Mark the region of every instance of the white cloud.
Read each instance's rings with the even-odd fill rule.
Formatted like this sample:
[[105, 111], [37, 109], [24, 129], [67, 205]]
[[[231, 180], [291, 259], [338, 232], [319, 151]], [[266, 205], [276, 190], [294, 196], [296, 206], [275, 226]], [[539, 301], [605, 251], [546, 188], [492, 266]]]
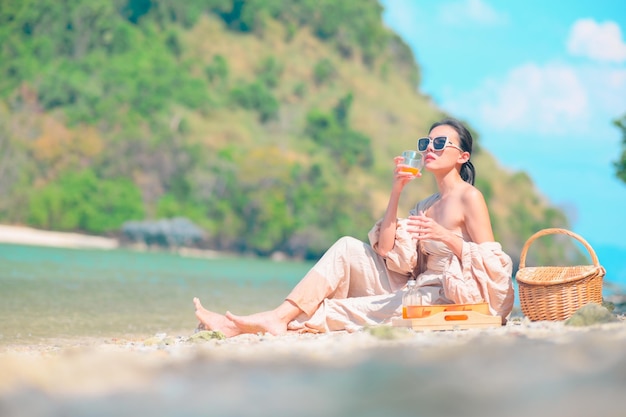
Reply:
[[511, 70], [503, 79], [491, 79], [484, 81], [482, 85], [467, 95], [442, 103], [445, 108], [480, 119], [483, 124], [499, 130], [525, 131], [539, 133], [556, 133], [561, 134], [579, 126], [583, 126], [588, 117], [589, 104], [587, 91], [575, 71], [570, 67], [559, 64], [552, 64], [541, 67], [535, 64], [526, 64]]
[[458, 25], [468, 23], [477, 23], [490, 26], [506, 24], [509, 20], [507, 15], [499, 12], [493, 8], [488, 4], [481, 0], [462, 0], [443, 4], [440, 8], [440, 18], [442, 22], [453, 25]]
[[593, 109], [599, 113], [607, 115], [612, 118], [616, 118], [626, 113], [626, 67], [617, 68], [607, 65], [589, 65], [578, 68], [579, 77], [589, 93], [590, 102], [593, 103]]
[[573, 55], [586, 57], [594, 60], [620, 63], [626, 61], [626, 43], [622, 40], [622, 36], [620, 28], [615, 22], [609, 21], [602, 23], [598, 23], [591, 19], [580, 19], [575, 22], [571, 29], [567, 43], [567, 50]]

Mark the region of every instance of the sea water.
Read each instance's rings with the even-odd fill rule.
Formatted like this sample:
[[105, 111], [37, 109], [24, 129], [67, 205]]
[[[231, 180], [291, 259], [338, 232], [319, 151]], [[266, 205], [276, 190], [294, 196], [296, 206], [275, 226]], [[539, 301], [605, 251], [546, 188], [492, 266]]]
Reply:
[[[404, 346], [395, 340], [382, 340], [373, 348], [334, 350], [332, 344], [325, 354], [339, 356], [337, 361], [319, 361], [317, 355], [299, 357], [297, 350], [279, 349], [275, 358], [250, 357], [245, 360], [221, 360], [219, 356], [192, 351], [190, 356], [160, 355], [160, 351], [122, 352], [112, 356], [109, 351], [70, 350], [58, 359], [27, 356], [17, 364], [25, 369], [17, 374], [29, 377], [0, 393], [0, 415], [4, 417], [41, 416], [164, 416], [345, 416], [349, 415], [403, 417], [421, 415], [478, 417], [543, 415], [577, 417], [593, 415], [612, 416], [624, 415], [625, 360], [622, 339], [613, 340], [614, 330], [594, 330], [565, 333], [544, 329], [541, 337], [529, 337], [522, 332], [490, 335], [477, 333], [470, 343], [461, 343], [456, 333], [415, 334], [414, 343]], [[106, 338], [143, 338], [158, 333], [190, 335], [197, 324], [191, 299], [198, 295], [210, 309], [244, 314], [274, 307], [313, 264], [238, 257], [190, 258], [171, 253], [58, 249], [0, 244], [0, 345], [42, 344], [55, 346], [55, 339]], [[0, 385], [8, 371], [17, 372], [8, 358], [0, 364]], [[51, 381], [53, 388], [40, 381]]]
[[283, 261], [277, 262], [266, 259], [227, 256], [211, 258], [188, 257], [166, 252], [143, 252], [124, 250], [83, 250], [1, 244], [0, 249], [0, 344], [31, 343], [47, 343], [56, 338], [62, 339], [82, 337], [145, 337], [159, 333], [191, 335], [198, 324], [192, 302], [193, 297], [199, 297], [205, 307], [222, 313], [228, 310], [236, 314], [247, 314], [272, 308], [282, 301], [289, 291], [313, 265], [309, 262]]
[[[144, 252], [125, 250], [85, 250], [0, 244], [0, 344], [17, 344], [50, 343], [57, 339], [70, 339], [84, 337], [126, 337], [143, 338], [159, 333], [184, 336], [192, 334], [198, 324], [192, 302], [193, 297], [199, 297], [206, 308], [222, 313], [228, 310], [236, 314], [248, 314], [272, 308], [279, 304], [293, 287], [312, 266], [313, 262], [280, 261], [249, 257], [222, 256], [211, 258], [188, 257], [166, 252]], [[626, 281], [614, 267], [607, 272], [604, 293], [622, 292]]]

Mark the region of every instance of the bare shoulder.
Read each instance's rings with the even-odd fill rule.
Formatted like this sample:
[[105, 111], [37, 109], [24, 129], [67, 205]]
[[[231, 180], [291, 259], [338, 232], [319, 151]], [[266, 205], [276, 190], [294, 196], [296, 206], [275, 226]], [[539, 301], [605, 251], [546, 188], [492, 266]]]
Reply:
[[465, 227], [470, 237], [474, 242], [478, 243], [494, 241], [494, 238], [487, 206], [481, 191], [472, 185], [468, 184], [462, 192], [462, 201], [465, 208], [464, 212], [465, 216]]
[[486, 202], [483, 195], [479, 189], [470, 184], [466, 184], [468, 185], [462, 190], [461, 200], [465, 208], [466, 216], [472, 217], [479, 216], [479, 217], [488, 216], [488, 210]]
[[465, 204], [485, 204], [484, 198], [480, 190], [474, 186], [468, 183], [464, 183], [466, 184], [461, 191], [461, 198]]

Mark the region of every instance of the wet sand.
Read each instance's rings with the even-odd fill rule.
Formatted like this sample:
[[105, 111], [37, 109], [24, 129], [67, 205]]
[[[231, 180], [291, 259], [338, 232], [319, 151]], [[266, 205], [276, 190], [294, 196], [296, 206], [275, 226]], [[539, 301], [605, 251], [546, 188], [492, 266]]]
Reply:
[[159, 335], [145, 340], [93, 339], [62, 341], [52, 345], [6, 346], [0, 353], [0, 416], [172, 416], [229, 416], [357, 415], [384, 416], [621, 416], [626, 414], [626, 322], [580, 327], [565, 326], [562, 322], [533, 322], [518, 317], [500, 328], [418, 332], [403, 328], [368, 329], [355, 333], [264, 335], [243, 335], [224, 340], [215, 339], [191, 341], [189, 336]]

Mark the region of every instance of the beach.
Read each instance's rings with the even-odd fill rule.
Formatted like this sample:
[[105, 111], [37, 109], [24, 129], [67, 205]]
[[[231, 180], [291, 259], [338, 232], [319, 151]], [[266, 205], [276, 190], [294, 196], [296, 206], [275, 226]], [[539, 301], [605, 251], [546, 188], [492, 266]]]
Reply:
[[[367, 328], [354, 333], [338, 332], [326, 334], [242, 335], [228, 339], [216, 338], [217, 334], [195, 331], [191, 306], [180, 330], [143, 335], [129, 335], [118, 326], [117, 336], [97, 335], [89, 331], [27, 339], [4, 340], [0, 347], [0, 416], [217, 416], [488, 416], [621, 416], [626, 414], [626, 320], [618, 313], [614, 322], [582, 326], [570, 326], [562, 322], [531, 322], [516, 310], [507, 325], [480, 329], [422, 331], [390, 326]], [[51, 241], [52, 236], [12, 227], [10, 232], [33, 245]], [[73, 247], [95, 244], [79, 236], [57, 235], [58, 242]], [[103, 312], [98, 308], [91, 317], [94, 321]], [[140, 287], [144, 292], [148, 289], [142, 280]]]
[[146, 341], [117, 339], [81, 341], [63, 345], [5, 348], [0, 357], [0, 416], [128, 416], [142, 414], [154, 416], [199, 416], [203, 415], [262, 416], [422, 415], [441, 416], [623, 416], [626, 408], [623, 392], [626, 387], [626, 326], [624, 322], [569, 329], [560, 322], [529, 322], [520, 318], [500, 328], [420, 332], [398, 328], [380, 334], [368, 329], [354, 333], [266, 335], [243, 335], [224, 340], [202, 340], [193, 342], [182, 336], [157, 335]]
[[41, 230], [23, 226], [5, 225], [0, 225], [0, 243], [7, 243], [29, 245], [87, 249], [111, 249], [119, 247], [119, 242], [115, 239], [97, 236], [93, 236], [76, 233], [70, 233]]

